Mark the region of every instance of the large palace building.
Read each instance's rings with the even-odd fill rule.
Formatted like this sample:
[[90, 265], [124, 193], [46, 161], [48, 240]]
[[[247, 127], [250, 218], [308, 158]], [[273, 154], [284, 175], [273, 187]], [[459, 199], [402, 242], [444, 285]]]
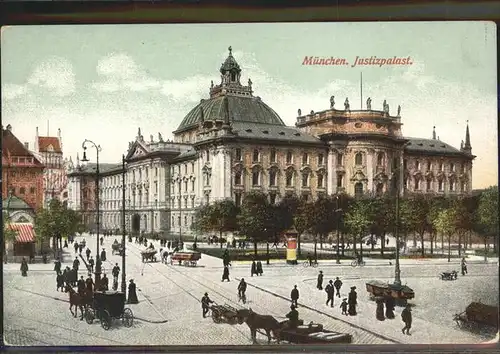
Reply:
[[[295, 127], [286, 126], [277, 113], [254, 94], [251, 79], [246, 86], [241, 83], [241, 69], [229, 48], [229, 55], [220, 68], [221, 80], [219, 85], [210, 84], [209, 98], [203, 100], [188, 113], [174, 132], [174, 141], [165, 141], [159, 133], [156, 141], [152, 134], [148, 142], [139, 130], [134, 142], [129, 144], [126, 160], [126, 228], [133, 231], [156, 232], [174, 235], [190, 234], [196, 206], [231, 197], [239, 205], [245, 193], [255, 190], [268, 194], [271, 202], [277, 202], [286, 194], [293, 193], [304, 198], [313, 199], [320, 194], [346, 193], [357, 196], [365, 194], [380, 194], [387, 191], [395, 174], [399, 172], [404, 192], [441, 194], [465, 194], [471, 191], [473, 158], [468, 125], [459, 150], [441, 141], [433, 130], [431, 139], [404, 137], [401, 130], [400, 106], [396, 115], [391, 115], [388, 104], [384, 101], [382, 110], [372, 109], [369, 97], [366, 110], [351, 110], [347, 98], [342, 109], [335, 108], [335, 98], [331, 96], [328, 109], [303, 115], [299, 109]], [[101, 221], [104, 229], [117, 229], [121, 227], [122, 175], [122, 163], [106, 167], [106, 172], [100, 175]], [[83, 196], [87, 178], [95, 182], [95, 167], [78, 163], [70, 174], [70, 205], [79, 210], [84, 205], [95, 211], [95, 202], [90, 204]]]

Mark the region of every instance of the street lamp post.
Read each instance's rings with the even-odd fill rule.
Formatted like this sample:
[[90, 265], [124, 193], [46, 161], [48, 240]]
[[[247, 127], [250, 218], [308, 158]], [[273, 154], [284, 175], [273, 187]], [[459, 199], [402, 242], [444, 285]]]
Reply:
[[339, 201], [340, 197], [338, 194], [336, 197], [335, 195], [336, 203], [336, 208], [335, 212], [337, 213], [337, 227], [336, 234], [337, 238], [336, 245], [336, 264], [340, 264], [340, 222], [342, 209], [340, 208], [339, 207]]
[[95, 279], [95, 286], [99, 287], [101, 268], [101, 262], [99, 254], [99, 242], [100, 220], [100, 204], [99, 181], [100, 177], [99, 166], [99, 152], [102, 150], [101, 147], [92, 141], [87, 139], [86, 138], [82, 144], [83, 151], [84, 149], [82, 162], [87, 162], [89, 161], [86, 156], [86, 144], [88, 143], [96, 149], [96, 188], [95, 192], [96, 204], [97, 219], [96, 226], [96, 256]]
[[125, 155], [122, 155], [122, 248], [123, 246], [122, 253], [122, 278], [121, 291], [126, 294], [126, 260], [125, 256], [126, 244], [126, 204], [125, 206], [126, 200], [126, 173], [125, 166], [126, 162]]
[[396, 211], [395, 220], [395, 228], [396, 246], [395, 269], [395, 277], [394, 284], [401, 285], [401, 279], [400, 275], [401, 273], [400, 269], [399, 254], [399, 221], [400, 217], [399, 213], [400, 213], [399, 207], [400, 197], [400, 177], [401, 167], [399, 162], [393, 174], [394, 183], [396, 191], [395, 200], [395, 207]]

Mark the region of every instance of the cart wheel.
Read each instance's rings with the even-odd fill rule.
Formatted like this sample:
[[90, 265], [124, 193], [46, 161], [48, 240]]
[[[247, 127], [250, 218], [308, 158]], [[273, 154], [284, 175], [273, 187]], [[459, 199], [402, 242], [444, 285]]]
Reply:
[[130, 328], [133, 324], [134, 317], [133, 316], [132, 310], [128, 308], [125, 308], [124, 310], [122, 319], [125, 326], [125, 327]]
[[85, 310], [85, 314], [84, 315], [85, 319], [88, 324], [92, 324], [94, 319], [95, 319], [95, 315], [94, 311], [90, 306], [86, 306]]
[[220, 314], [216, 311], [212, 311], [212, 318], [215, 323], [221, 323]]
[[107, 310], [104, 310], [101, 315], [100, 321], [101, 323], [102, 328], [108, 331], [111, 325], [111, 316]]

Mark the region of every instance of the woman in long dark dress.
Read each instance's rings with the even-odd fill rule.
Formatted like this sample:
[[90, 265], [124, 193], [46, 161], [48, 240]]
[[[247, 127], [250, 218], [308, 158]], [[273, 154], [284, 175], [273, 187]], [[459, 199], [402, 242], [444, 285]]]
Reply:
[[252, 261], [251, 270], [251, 276], [253, 277], [254, 274], [257, 274], [258, 276], [257, 270], [257, 266], [255, 260]]
[[357, 314], [356, 310], [357, 300], [357, 294], [355, 290], [356, 288], [354, 285], [351, 289], [350, 293], [348, 295], [348, 311], [349, 315], [353, 316]]
[[20, 269], [22, 273], [22, 276], [25, 277], [27, 276], [28, 266], [28, 265], [25, 258], [22, 259], [22, 260]]
[[138, 302], [136, 290], [136, 285], [133, 280], [132, 278], [129, 283], [128, 290], [128, 299], [127, 303], [130, 304], [138, 304]]
[[60, 287], [62, 292], [64, 289], [64, 278], [62, 272], [60, 270], [57, 272], [56, 281], [57, 285], [57, 289], [55, 290], [59, 291]]

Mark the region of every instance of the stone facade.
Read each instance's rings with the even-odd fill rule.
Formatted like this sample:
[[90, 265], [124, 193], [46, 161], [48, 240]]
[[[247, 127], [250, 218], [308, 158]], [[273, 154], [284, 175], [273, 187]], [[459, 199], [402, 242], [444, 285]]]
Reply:
[[[343, 109], [336, 109], [333, 96], [328, 109], [303, 115], [299, 109], [295, 128], [286, 126], [278, 115], [258, 97], [253, 95], [253, 84], [249, 78], [248, 85], [241, 85], [241, 70], [231, 51], [220, 69], [221, 81], [219, 85], [210, 84], [209, 99], [204, 99], [188, 113], [174, 133], [173, 141], [164, 141], [160, 133], [156, 142], [152, 137], [146, 142], [139, 129], [135, 141], [130, 143], [126, 159], [126, 222], [128, 230], [161, 233], [178, 236], [190, 234], [196, 207], [229, 197], [239, 205], [245, 194], [255, 189], [268, 194], [271, 202], [276, 203], [287, 194], [294, 194], [313, 201], [319, 194], [347, 193], [351, 195], [381, 194], [390, 190], [394, 176], [398, 174], [402, 183], [402, 193], [409, 192], [444, 194], [465, 194], [472, 190], [472, 156], [468, 126], [460, 150], [440, 141], [434, 130], [432, 139], [405, 138], [402, 133], [402, 120], [399, 106], [396, 115], [391, 115], [388, 104], [384, 101], [382, 110], [372, 110], [370, 98], [367, 110], [351, 110], [347, 100]], [[111, 216], [103, 218], [106, 228], [120, 228], [120, 179], [114, 179], [121, 169], [101, 176], [102, 180], [112, 178], [114, 182], [104, 182], [101, 196], [105, 214], [110, 209]]]
[[28, 149], [28, 143], [23, 144], [13, 134], [11, 125], [8, 125], [5, 130], [2, 126], [2, 199], [7, 201], [10, 194], [14, 195], [25, 202], [31, 208], [33, 213], [37, 210], [43, 207], [44, 187], [43, 180], [44, 166]]

